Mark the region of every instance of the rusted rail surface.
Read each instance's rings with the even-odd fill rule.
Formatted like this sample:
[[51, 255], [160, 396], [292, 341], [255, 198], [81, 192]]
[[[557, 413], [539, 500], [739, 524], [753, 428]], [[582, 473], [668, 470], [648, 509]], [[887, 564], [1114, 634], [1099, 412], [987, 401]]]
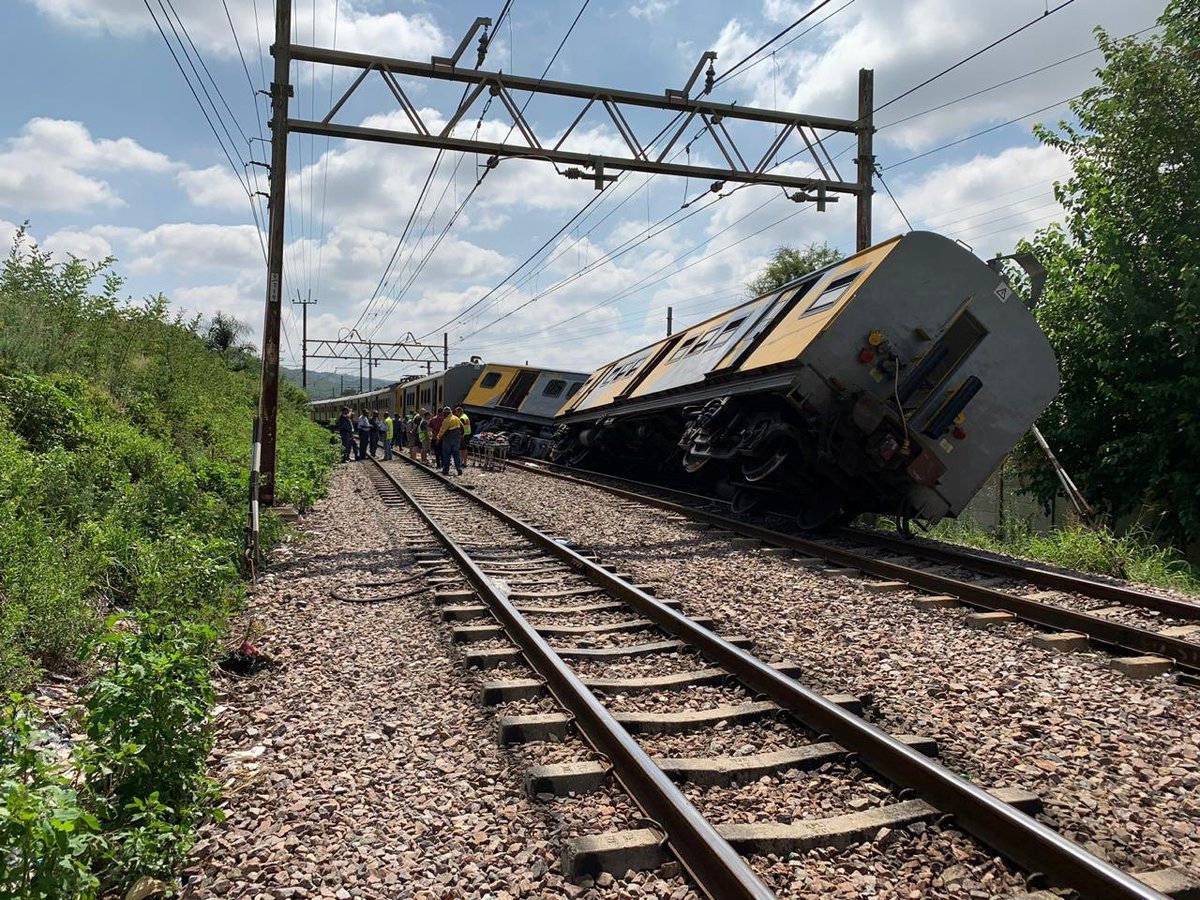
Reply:
[[[837, 705], [573, 550], [446, 478], [410, 460], [403, 459], [527, 538], [531, 543], [622, 600], [661, 629], [694, 647], [748, 688], [769, 698], [807, 727], [830, 738], [859, 757], [862, 763], [901, 787], [910, 789], [942, 812], [953, 815], [958, 826], [1028, 870], [1045, 876], [1051, 883], [1076, 890], [1084, 897], [1161, 900], [1166, 896], [1116, 868], [902, 742]], [[680, 793], [677, 801], [668, 793], [669, 781], [499, 590], [407, 491], [388, 472], [388, 477], [400, 488], [495, 611], [500, 622], [552, 689], [561, 683], [565, 695], [557, 698], [583, 725], [594, 726], [600, 741], [612, 741], [634, 773], [621, 783], [650, 816], [664, 815], [657, 804], [686, 804], [691, 813], [700, 816]], [[689, 817], [682, 813], [664, 822], [671, 847], [707, 893], [711, 888], [696, 873], [706, 871], [705, 854], [717, 852], [693, 829], [683, 829]], [[636, 792], [649, 786], [658, 796], [645, 798]], [[605, 746], [596, 746], [611, 759], [616, 770], [618, 761]], [[709, 896], [757, 896], [751, 893], [717, 893]], [[731, 872], [713, 877], [730, 877], [734, 885], [741, 884]], [[641, 771], [647, 765], [654, 768], [659, 777]], [[583, 719], [571, 704], [577, 704], [589, 718]], [[728, 853], [737, 854], [715, 834]]]

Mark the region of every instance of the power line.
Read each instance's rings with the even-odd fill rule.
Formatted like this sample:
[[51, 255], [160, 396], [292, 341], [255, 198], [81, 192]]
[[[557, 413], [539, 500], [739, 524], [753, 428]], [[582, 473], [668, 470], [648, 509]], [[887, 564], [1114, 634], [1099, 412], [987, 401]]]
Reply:
[[886, 171], [902, 166], [917, 160], [980, 137], [1023, 120], [1071, 102], [1082, 96], [1082, 92], [1077, 94], [998, 124], [953, 141], [948, 142], [882, 168]]
[[1054, 7], [1046, 10], [1043, 14], [1029, 21], [937, 73], [903, 92], [890, 100], [875, 108], [875, 113], [908, 96], [983, 54], [1055, 13], [1072, 4], [1076, 0], [1065, 0]]
[[771, 45], [797, 27], [828, 4], [833, 0], [821, 0], [815, 6], [798, 19], [719, 75], [714, 79], [713, 86], [734, 74], [740, 67]]

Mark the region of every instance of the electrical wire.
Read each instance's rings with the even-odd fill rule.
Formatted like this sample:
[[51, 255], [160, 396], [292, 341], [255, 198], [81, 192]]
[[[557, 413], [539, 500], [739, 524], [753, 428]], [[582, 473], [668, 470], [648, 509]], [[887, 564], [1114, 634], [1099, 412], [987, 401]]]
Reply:
[[[742, 66], [772, 44], [796, 28], [817, 12], [829, 4], [833, 0], [821, 0], [816, 5], [791, 24], [754, 50], [715, 78], [713, 86], [730, 77]], [[709, 93], [708, 89], [703, 93]]]
[[1075, 2], [1075, 0], [1064, 0], [1056, 6], [1045, 10], [1043, 14], [1029, 21], [972, 53], [937, 73], [875, 108], [875, 112], [882, 110], [930, 84], [1029, 28]]

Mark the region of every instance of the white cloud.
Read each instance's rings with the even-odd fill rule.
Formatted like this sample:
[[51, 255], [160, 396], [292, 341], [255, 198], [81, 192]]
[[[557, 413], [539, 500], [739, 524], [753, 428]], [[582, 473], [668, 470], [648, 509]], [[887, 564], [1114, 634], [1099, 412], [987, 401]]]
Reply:
[[94, 262], [107, 258], [113, 253], [112, 245], [102, 236], [93, 232], [68, 229], [62, 229], [48, 235], [40, 244], [41, 248], [52, 252], [60, 256], [74, 256]]
[[[341, 0], [337, 18], [337, 47], [346, 50], [381, 53], [391, 56], [422, 58], [442, 49], [447, 40], [434, 21], [425, 15], [370, 11], [376, 4], [368, 0], [358, 3]], [[62, 25], [91, 32], [112, 34], [121, 37], [158, 34], [142, 0], [30, 0], [45, 16]], [[178, 0], [174, 5], [193, 40], [206, 52], [227, 58], [237, 53], [223, 5], [215, 0]], [[263, 50], [274, 40], [274, 19], [271, 1], [252, 4], [244, 2], [228, 4], [242, 49], [249, 59], [258, 52], [260, 37]], [[333, 15], [329, 0], [321, 0], [314, 24], [312, 5], [302, 3], [294, 5], [293, 20], [298, 43], [333, 46]], [[161, 21], [164, 13], [155, 9]], [[253, 17], [257, 6], [258, 22]]]
[[[1011, 249], [1019, 238], [1032, 236], [1033, 232], [1062, 213], [1051, 192], [1052, 182], [1066, 178], [1070, 172], [1068, 159], [1050, 146], [1008, 148], [993, 155], [981, 154], [963, 163], [940, 166], [912, 180], [892, 184], [898, 201], [916, 228], [932, 230], [966, 242], [983, 258]], [[885, 195], [877, 195], [875, 200], [881, 237], [905, 230], [902, 219]]]
[[257, 269], [261, 271], [264, 267], [261, 246], [256, 228], [251, 225], [224, 225], [183, 222], [163, 224], [147, 231], [111, 226], [95, 226], [89, 232], [110, 241], [117, 249], [122, 269], [137, 275], [168, 276], [174, 280], [189, 273]]
[[[817, 29], [723, 84], [717, 94], [743, 103], [855, 119], [859, 68], [874, 70], [876, 108], [1042, 12], [1041, 3], [977, 4], [965, 16], [962, 4], [951, 0], [916, 0], [898, 4], [887, 0], [860, 0]], [[1155, 9], [1144, 3], [1072, 5], [876, 114], [878, 127], [1094, 46], [1091, 29], [1099, 23], [1115, 34], [1128, 33], [1152, 23]], [[885, 163], [890, 149], [926, 148], [952, 135], [964, 135], [982, 123], [1001, 122], [1067, 97], [1093, 82], [1097, 54], [1059, 66], [1046, 75], [1025, 79], [879, 133], [877, 140]], [[748, 25], [744, 19], [730, 18], [714, 45], [724, 66], [742, 58], [777, 31], [776, 22], [793, 21], [813, 4], [784, 0], [765, 0], [762, 11], [773, 23], [766, 27]]]
[[16, 209], [24, 213], [49, 210], [75, 210], [95, 206], [119, 207], [123, 202], [109, 183], [91, 173], [114, 173], [124, 171], [166, 173], [177, 167], [167, 156], [147, 149], [132, 139], [95, 139], [81, 122], [46, 118], [34, 118], [25, 123], [18, 135], [7, 140], [0, 154], [0, 206]]
[[184, 169], [176, 175], [177, 182], [183, 189], [189, 201], [196, 206], [245, 212], [247, 208], [246, 190], [226, 165], [215, 165], [202, 169]]
[[648, 22], [654, 21], [660, 18], [677, 4], [677, 0], [643, 0], [643, 2], [635, 2], [629, 6], [629, 14], [635, 18]]

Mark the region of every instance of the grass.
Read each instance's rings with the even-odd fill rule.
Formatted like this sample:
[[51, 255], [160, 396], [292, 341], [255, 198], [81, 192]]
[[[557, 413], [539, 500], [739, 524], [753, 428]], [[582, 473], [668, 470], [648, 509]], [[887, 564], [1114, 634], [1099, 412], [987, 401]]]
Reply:
[[996, 530], [987, 530], [968, 517], [955, 520], [947, 519], [930, 529], [927, 536], [937, 540], [981, 549], [1024, 559], [1043, 562], [1086, 573], [1124, 578], [1139, 583], [1191, 593], [1200, 593], [1200, 571], [1175, 550], [1153, 544], [1143, 532], [1131, 531], [1118, 535], [1105, 527], [1092, 529], [1076, 524], [1042, 533], [1036, 532], [1020, 520], [1007, 520]]

